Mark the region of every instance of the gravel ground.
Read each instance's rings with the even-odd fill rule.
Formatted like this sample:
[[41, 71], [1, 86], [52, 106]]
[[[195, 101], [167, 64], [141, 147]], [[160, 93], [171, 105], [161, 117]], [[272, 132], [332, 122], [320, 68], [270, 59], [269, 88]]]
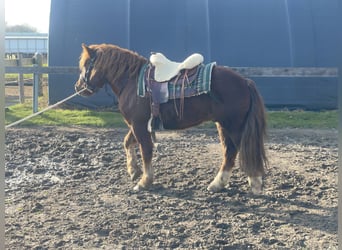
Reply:
[[228, 188], [219, 193], [211, 194], [206, 189], [218, 170], [221, 159], [221, 151], [216, 130], [193, 129], [177, 132], [158, 132], [159, 145], [153, 161], [155, 168], [155, 184], [149, 191], [135, 192], [126, 170], [125, 156], [122, 144], [126, 129], [71, 128], [60, 127], [10, 128], [6, 133], [6, 198], [5, 203], [6, 235], [6, 249], [286, 249], [337, 249], [337, 197], [338, 147], [336, 130], [307, 130], [293, 129], [271, 130], [266, 146], [270, 163], [265, 180], [263, 195], [255, 196], [249, 193], [246, 176], [236, 166]]

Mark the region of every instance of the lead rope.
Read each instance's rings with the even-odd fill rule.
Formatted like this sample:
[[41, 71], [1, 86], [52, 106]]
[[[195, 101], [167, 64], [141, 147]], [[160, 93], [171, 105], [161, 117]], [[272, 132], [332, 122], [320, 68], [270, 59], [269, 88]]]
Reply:
[[7, 129], [14, 126], [19, 124], [25, 121], [41, 114], [46, 111], [51, 109], [59, 105], [81, 93], [87, 89], [88, 88], [85, 88], [81, 90], [62, 100], [52, 105], [51, 105], [44, 109], [36, 113], [30, 115], [17, 121], [10, 124], [6, 126], [5, 125], [5, 129]]

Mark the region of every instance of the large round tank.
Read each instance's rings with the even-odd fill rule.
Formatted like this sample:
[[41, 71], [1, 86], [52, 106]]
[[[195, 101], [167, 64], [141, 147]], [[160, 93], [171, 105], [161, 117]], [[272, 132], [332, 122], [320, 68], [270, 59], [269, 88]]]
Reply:
[[[240, 67], [337, 67], [337, 35], [338, 25], [337, 0], [324, 1], [318, 0], [228, 0], [114, 0], [103, 0], [99, 1], [89, 0], [51, 0], [49, 44], [49, 66], [77, 66], [82, 43], [90, 44], [97, 43], [112, 43], [133, 50], [146, 57], [152, 52], [161, 52], [173, 60], [182, 60], [191, 53], [198, 52], [204, 55], [205, 62], [215, 61], [221, 65]], [[335, 108], [337, 107], [337, 78], [269, 78], [254, 78], [267, 106], [274, 107]], [[50, 103], [54, 103], [74, 92], [73, 84], [77, 79], [78, 75], [51, 75], [49, 79], [49, 93]], [[72, 103], [92, 107], [113, 105], [113, 92], [104, 90], [90, 98], [73, 98]]]

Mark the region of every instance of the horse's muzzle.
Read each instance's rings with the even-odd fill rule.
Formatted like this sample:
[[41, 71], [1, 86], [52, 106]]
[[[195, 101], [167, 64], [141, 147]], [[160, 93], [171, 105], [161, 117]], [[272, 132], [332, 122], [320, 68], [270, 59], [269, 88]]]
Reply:
[[89, 89], [83, 84], [82, 84], [78, 81], [77, 81], [74, 86], [76, 92], [80, 92], [79, 95], [85, 97], [91, 96], [94, 92]]

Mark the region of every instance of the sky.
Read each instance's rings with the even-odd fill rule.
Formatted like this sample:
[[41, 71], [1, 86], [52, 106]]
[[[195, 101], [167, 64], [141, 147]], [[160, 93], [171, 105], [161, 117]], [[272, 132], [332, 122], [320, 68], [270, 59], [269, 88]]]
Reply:
[[49, 29], [50, 0], [5, 0], [5, 21], [8, 25], [27, 24], [33, 27], [37, 28], [37, 32], [48, 33]]

